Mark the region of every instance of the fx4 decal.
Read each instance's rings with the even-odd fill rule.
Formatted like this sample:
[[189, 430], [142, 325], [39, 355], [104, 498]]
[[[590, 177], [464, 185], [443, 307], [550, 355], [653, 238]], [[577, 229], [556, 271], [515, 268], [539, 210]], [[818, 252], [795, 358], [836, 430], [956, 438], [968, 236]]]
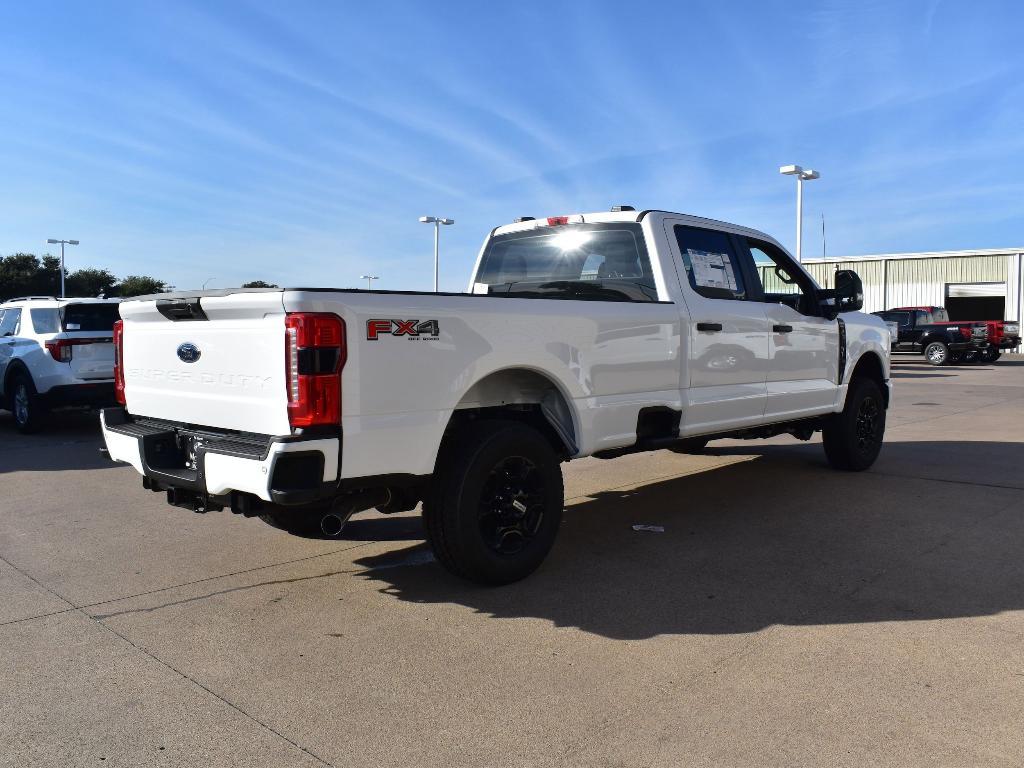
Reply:
[[437, 320], [424, 320], [372, 319], [367, 321], [367, 340], [378, 340], [381, 335], [405, 336], [411, 339], [429, 338], [433, 339], [439, 337], [439, 324]]

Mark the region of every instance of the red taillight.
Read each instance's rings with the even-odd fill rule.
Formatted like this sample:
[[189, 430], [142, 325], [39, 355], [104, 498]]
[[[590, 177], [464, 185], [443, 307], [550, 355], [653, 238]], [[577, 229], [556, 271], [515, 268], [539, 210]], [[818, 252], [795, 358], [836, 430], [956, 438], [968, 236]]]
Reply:
[[289, 422], [294, 427], [305, 427], [317, 425], [336, 425], [340, 423], [341, 411], [341, 372], [346, 359], [345, 324], [337, 315], [324, 313], [291, 313], [286, 316], [285, 356]]
[[115, 355], [114, 360], [114, 381], [115, 397], [118, 403], [126, 405], [123, 360], [123, 320], [118, 320], [114, 322], [113, 331], [113, 339]]
[[549, 226], [564, 225], [568, 224], [569, 218], [568, 216], [557, 216], [553, 217], [547, 217], [547, 223]]
[[45, 342], [45, 346], [50, 353], [53, 359], [59, 362], [70, 362], [72, 358], [72, 351], [71, 344], [65, 339], [53, 340]]

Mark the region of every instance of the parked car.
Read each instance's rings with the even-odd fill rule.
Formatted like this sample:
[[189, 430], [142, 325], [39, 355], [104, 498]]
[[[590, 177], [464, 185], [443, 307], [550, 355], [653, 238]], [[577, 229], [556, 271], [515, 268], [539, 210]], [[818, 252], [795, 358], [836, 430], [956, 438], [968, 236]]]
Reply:
[[987, 338], [988, 330], [984, 323], [977, 322], [952, 323], [945, 321], [936, 321], [931, 311], [921, 308], [901, 308], [872, 313], [897, 329], [892, 345], [892, 353], [923, 355], [928, 363], [939, 366], [957, 362], [977, 362], [989, 346]]
[[961, 322], [983, 323], [987, 330], [986, 340], [989, 344], [977, 355], [977, 362], [992, 363], [999, 359], [1003, 350], [1018, 348], [1021, 344], [1020, 323], [1016, 321], [996, 320], [981, 320], [953, 322], [949, 320], [948, 313], [944, 307], [938, 306], [924, 306], [922, 307], [900, 307], [895, 309], [901, 311], [924, 311], [930, 314], [934, 323], [957, 324]]
[[0, 302], [0, 406], [13, 412], [15, 426], [25, 433], [38, 428], [49, 410], [65, 406], [100, 406], [114, 404], [113, 367], [114, 363], [113, 326], [118, 317], [116, 299], [26, 297]]
[[[169, 503], [202, 512], [227, 508], [293, 531], [311, 528], [335, 535], [352, 512], [375, 507], [384, 512], [412, 510], [421, 500], [428, 539], [440, 563], [458, 575], [492, 585], [521, 579], [538, 567], [552, 546], [563, 513], [562, 461], [665, 448], [694, 451], [716, 438], [758, 438], [787, 433], [805, 441], [821, 430], [827, 459], [839, 470], [865, 470], [881, 451], [890, 392], [888, 329], [880, 319], [861, 313], [862, 285], [853, 271], [837, 271], [834, 289], [824, 290], [774, 239], [752, 229], [675, 213], [618, 207], [614, 212], [530, 219], [497, 227], [485, 241], [466, 294], [298, 288], [180, 292], [125, 300], [116, 332], [116, 388], [123, 407], [103, 410], [100, 422], [110, 457], [135, 466], [147, 489], [164, 492]], [[786, 292], [765, 292], [754, 259], [772, 261]]]

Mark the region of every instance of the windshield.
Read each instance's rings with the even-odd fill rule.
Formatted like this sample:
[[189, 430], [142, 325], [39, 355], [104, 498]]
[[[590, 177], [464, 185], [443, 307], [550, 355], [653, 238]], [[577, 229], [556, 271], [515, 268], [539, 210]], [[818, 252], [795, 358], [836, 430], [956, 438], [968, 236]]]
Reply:
[[550, 227], [542, 226], [535, 229], [493, 237], [488, 244], [477, 275], [474, 292], [515, 296], [614, 301], [658, 301], [657, 293], [640, 225], [632, 223], [615, 224], [567, 225]]
[[117, 303], [90, 303], [88, 304], [68, 304], [62, 308], [62, 326], [64, 331], [112, 332], [114, 323], [119, 317]]

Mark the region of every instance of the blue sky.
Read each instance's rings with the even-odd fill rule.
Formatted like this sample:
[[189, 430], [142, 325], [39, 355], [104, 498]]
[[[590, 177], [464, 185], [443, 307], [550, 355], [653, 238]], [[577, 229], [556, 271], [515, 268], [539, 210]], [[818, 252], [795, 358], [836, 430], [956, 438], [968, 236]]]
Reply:
[[0, 14], [0, 253], [44, 251], [46, 237], [79, 238], [83, 245], [68, 251], [69, 268], [104, 265], [118, 274], [149, 273], [181, 287], [224, 287], [255, 278], [290, 285], [355, 286], [367, 270], [380, 275], [379, 288], [427, 289], [432, 279], [432, 229], [416, 221], [423, 213], [456, 218], [442, 234], [442, 289], [462, 290], [481, 241], [492, 227], [520, 215], [549, 215], [604, 209], [616, 203], [684, 211], [758, 227], [793, 247], [794, 182], [777, 174], [778, 165], [793, 162], [821, 170], [822, 179], [805, 187], [805, 255], [821, 255], [820, 212], [825, 212], [829, 255], [1024, 245], [1024, 69], [1019, 52], [1024, 13], [1016, 3], [854, 1], [653, 3], [43, 2], [3, 4]]

